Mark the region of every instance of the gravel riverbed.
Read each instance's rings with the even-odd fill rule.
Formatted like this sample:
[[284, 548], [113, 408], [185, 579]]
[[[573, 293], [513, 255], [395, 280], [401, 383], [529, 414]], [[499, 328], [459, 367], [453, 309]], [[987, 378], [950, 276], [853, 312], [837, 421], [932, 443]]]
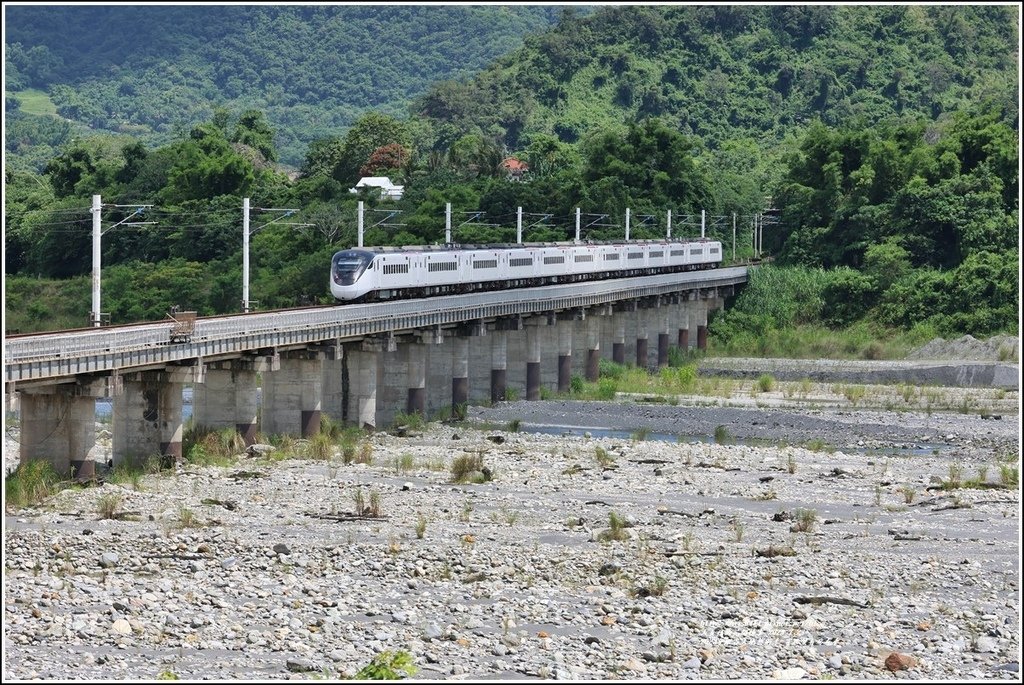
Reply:
[[[1019, 454], [1019, 417], [938, 412], [656, 405], [543, 401], [470, 408], [469, 425], [432, 424], [402, 437], [380, 432], [368, 437], [373, 464], [244, 456], [228, 467], [186, 467], [131, 483], [65, 490], [35, 508], [6, 512], [4, 540], [4, 679], [149, 680], [172, 673], [182, 679], [348, 678], [383, 650], [408, 651], [417, 669], [413, 679], [914, 679], [931, 680], [1018, 679], [1020, 655], [1020, 488], [998, 487]], [[458, 457], [480, 457], [493, 479], [479, 484], [453, 484], [449, 467]], [[536, 424], [580, 427], [580, 435], [562, 436], [493, 429], [514, 420], [524, 429]], [[690, 437], [676, 441], [641, 439], [648, 432], [708, 437], [725, 425], [725, 445]], [[379, 517], [354, 516], [356, 493], [379, 504]], [[941, 488], [958, 469], [963, 481], [982, 479], [986, 487]], [[602, 437], [598, 428], [637, 432], [631, 437]], [[100, 509], [118, 501], [118, 518], [100, 518]], [[16, 432], [8, 431], [6, 453], [17, 454]]]

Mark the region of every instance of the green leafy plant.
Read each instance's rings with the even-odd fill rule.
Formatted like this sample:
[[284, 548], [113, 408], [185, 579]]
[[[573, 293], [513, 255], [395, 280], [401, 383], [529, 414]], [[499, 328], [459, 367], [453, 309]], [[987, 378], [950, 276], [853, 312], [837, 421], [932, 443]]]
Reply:
[[410, 654], [401, 650], [396, 651], [384, 651], [375, 656], [370, 663], [361, 668], [353, 677], [357, 680], [396, 680], [414, 675], [417, 670]]
[[5, 504], [8, 509], [27, 507], [41, 502], [67, 486], [68, 482], [63, 480], [48, 460], [32, 460], [19, 463], [12, 473], [5, 476]]
[[756, 387], [761, 392], [769, 392], [773, 390], [775, 386], [775, 380], [773, 376], [769, 374], [762, 374], [757, 381]]

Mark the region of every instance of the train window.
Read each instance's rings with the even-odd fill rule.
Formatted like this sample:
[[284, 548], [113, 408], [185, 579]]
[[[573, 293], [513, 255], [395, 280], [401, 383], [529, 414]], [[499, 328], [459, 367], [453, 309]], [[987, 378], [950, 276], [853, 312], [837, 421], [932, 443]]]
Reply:
[[577, 262], [592, 262], [594, 258], [593, 255], [576, 255], [574, 260]]
[[497, 259], [492, 260], [481, 260], [473, 262], [473, 268], [497, 268]]
[[409, 263], [397, 263], [395, 264], [385, 264], [383, 268], [383, 274], [404, 273], [409, 273]]
[[513, 258], [509, 260], [509, 267], [515, 267], [532, 266], [533, 262], [532, 258]]
[[642, 258], [643, 254], [639, 252], [635, 252], [637, 253], [629, 253], [628, 255], [628, 259], [635, 259]]
[[720, 250], [716, 247], [714, 247], [710, 249], [710, 253], [713, 254], [718, 254]]
[[690, 254], [693, 255], [700, 255], [704, 252], [702, 248], [691, 248], [690, 250]]
[[620, 259], [620, 255], [616, 253], [606, 253], [604, 256], [604, 260], [609, 261], [617, 261]]
[[673, 250], [669, 252], [671, 257], [685, 256], [686, 253], [685, 250]]
[[433, 262], [428, 264], [428, 272], [447, 271], [453, 271], [457, 269], [457, 262]]
[[544, 258], [544, 264], [561, 264], [565, 262], [564, 256], [548, 256]]
[[652, 251], [649, 256], [652, 258], [659, 258], [664, 256], [664, 252], [662, 251]]

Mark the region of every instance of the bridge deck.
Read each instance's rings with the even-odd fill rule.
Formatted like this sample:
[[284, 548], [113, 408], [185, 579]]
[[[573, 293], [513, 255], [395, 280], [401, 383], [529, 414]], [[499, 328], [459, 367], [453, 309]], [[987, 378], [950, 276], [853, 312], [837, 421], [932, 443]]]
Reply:
[[263, 349], [295, 346], [424, 328], [452, 326], [464, 322], [592, 306], [623, 300], [741, 284], [747, 282], [747, 266], [721, 269], [495, 292], [367, 304], [329, 306], [300, 310], [205, 318], [197, 320], [190, 339], [171, 344], [171, 329], [177, 324], [168, 322], [9, 338], [4, 345], [5, 382], [56, 380], [83, 374], [100, 374], [154, 365], [185, 362], [192, 359], [241, 354]]

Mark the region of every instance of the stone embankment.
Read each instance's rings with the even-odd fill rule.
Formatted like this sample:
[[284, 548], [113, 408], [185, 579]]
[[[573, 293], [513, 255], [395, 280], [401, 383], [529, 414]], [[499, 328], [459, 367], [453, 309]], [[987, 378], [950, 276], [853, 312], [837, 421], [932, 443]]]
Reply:
[[1020, 390], [1019, 338], [1012, 336], [994, 336], [982, 341], [968, 335], [955, 340], [935, 339], [908, 354], [907, 359], [894, 361], [854, 360], [815, 360], [760, 358], [706, 358], [699, 363], [701, 375], [749, 379], [768, 374], [778, 380], [795, 381], [806, 379], [815, 382], [885, 384], [899, 383], [948, 387], [987, 387]]

